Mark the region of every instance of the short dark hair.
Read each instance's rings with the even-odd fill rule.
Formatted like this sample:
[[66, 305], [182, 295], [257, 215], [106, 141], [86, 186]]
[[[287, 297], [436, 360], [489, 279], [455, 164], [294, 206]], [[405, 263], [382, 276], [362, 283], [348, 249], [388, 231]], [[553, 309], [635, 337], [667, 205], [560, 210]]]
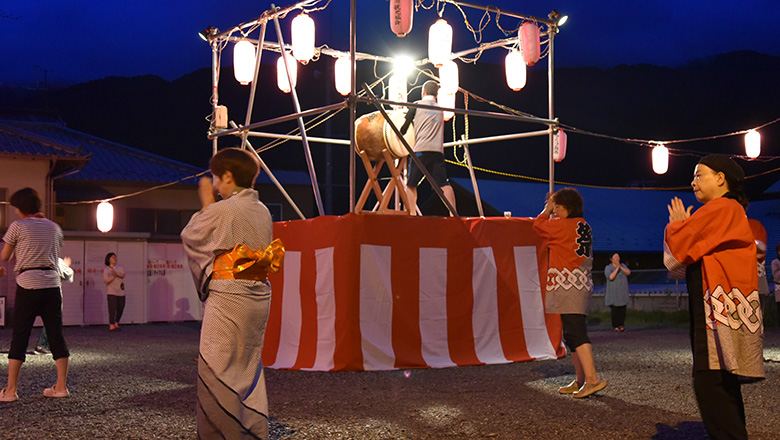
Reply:
[[232, 174], [237, 186], [248, 188], [252, 188], [254, 181], [258, 175], [259, 171], [259, 164], [256, 157], [252, 154], [244, 150], [236, 148], [227, 148], [220, 151], [210, 159], [210, 169], [212, 174], [221, 178], [225, 172], [230, 171]]
[[41, 201], [36, 190], [30, 187], [26, 187], [15, 192], [10, 199], [10, 204], [19, 210], [23, 215], [31, 215], [40, 212], [41, 208]]
[[427, 95], [436, 96], [438, 92], [439, 88], [439, 85], [436, 81], [432, 80], [427, 80], [423, 85], [423, 95]]
[[553, 201], [555, 204], [563, 206], [569, 213], [569, 218], [580, 217], [584, 217], [583, 202], [583, 198], [577, 190], [573, 188], [564, 188], [559, 190], [553, 194]]
[[105, 256], [105, 260], [104, 264], [107, 266], [111, 265], [110, 264], [110, 260], [111, 256], [116, 256], [116, 254], [112, 252], [110, 252]]

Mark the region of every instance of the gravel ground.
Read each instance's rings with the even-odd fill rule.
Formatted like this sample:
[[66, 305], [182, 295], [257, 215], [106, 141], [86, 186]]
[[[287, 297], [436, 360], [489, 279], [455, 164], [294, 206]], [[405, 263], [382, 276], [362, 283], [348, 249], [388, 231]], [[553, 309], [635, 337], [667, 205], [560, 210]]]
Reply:
[[[590, 327], [599, 373], [610, 385], [595, 396], [579, 400], [557, 394], [556, 389], [574, 377], [570, 359], [458, 368], [379, 372], [319, 372], [267, 370], [272, 439], [583, 439], [706, 439], [690, 384], [690, 358], [686, 328], [631, 328], [619, 335], [602, 326]], [[105, 327], [66, 328], [65, 333], [72, 352], [69, 388], [73, 396], [68, 399], [45, 399], [41, 391], [56, 381], [52, 357], [30, 355], [23, 368], [17, 403], [0, 403], [0, 439], [196, 439], [194, 412], [198, 323], [123, 326], [120, 333], [109, 333]], [[780, 439], [780, 412], [777, 408], [780, 394], [780, 330], [773, 328], [766, 331], [767, 381], [742, 387], [748, 416], [748, 430], [752, 439]], [[12, 331], [0, 329], [0, 350], [7, 351]], [[7, 376], [7, 356], [0, 356], [0, 380]]]

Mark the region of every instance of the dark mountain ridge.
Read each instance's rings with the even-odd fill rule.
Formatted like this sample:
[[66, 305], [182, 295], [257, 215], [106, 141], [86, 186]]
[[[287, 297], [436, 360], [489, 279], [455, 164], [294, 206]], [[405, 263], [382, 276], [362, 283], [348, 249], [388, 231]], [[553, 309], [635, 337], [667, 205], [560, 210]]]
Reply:
[[[660, 141], [714, 136], [752, 128], [780, 117], [780, 58], [746, 50], [699, 59], [675, 68], [646, 65], [621, 65], [610, 68], [556, 68], [555, 73], [555, 115], [564, 125], [609, 136]], [[128, 78], [110, 77], [51, 91], [0, 88], [0, 96], [9, 108], [48, 108], [60, 114], [68, 127], [205, 168], [211, 153], [211, 143], [206, 137], [210, 109], [211, 69], [201, 69], [170, 82], [152, 75]], [[670, 172], [660, 177], [651, 171], [650, 148], [602, 137], [587, 136], [570, 132], [568, 157], [556, 166], [556, 180], [596, 185], [621, 186], [641, 185], [668, 187], [687, 186], [698, 157], [706, 153], [745, 154], [742, 135], [671, 145]], [[490, 64], [460, 65], [460, 86], [484, 98], [541, 117], [547, 117], [547, 71], [543, 62], [528, 70], [528, 84], [521, 92], [511, 92], [505, 85], [503, 67]], [[541, 178], [547, 178], [547, 137], [473, 146], [472, 155], [476, 166], [501, 172]], [[324, 60], [299, 67], [298, 92], [303, 110], [343, 100], [333, 89], [332, 62]], [[252, 121], [264, 120], [294, 112], [291, 98], [276, 88], [275, 66], [263, 63]], [[312, 152], [320, 181], [330, 167], [333, 185], [347, 185], [349, 157], [345, 147], [324, 148], [322, 144], [312, 144]], [[220, 86], [220, 103], [229, 107], [230, 118], [238, 123], [244, 122], [249, 87], [236, 84], [230, 67], [222, 67]], [[300, 142], [290, 142], [262, 153], [271, 168], [306, 170]], [[472, 138], [545, 128], [541, 126], [470, 117], [468, 137]], [[344, 111], [312, 130], [310, 135], [348, 139], [348, 113]], [[762, 129], [762, 156], [780, 155], [780, 128], [776, 124]], [[754, 199], [778, 177], [772, 173], [750, 181]], [[765, 161], [740, 161], [749, 176], [775, 168]], [[374, 81], [373, 65], [360, 66], [359, 83]], [[491, 111], [501, 111], [472, 98], [468, 108]], [[298, 127], [294, 122], [262, 129], [281, 133]], [[458, 136], [464, 132], [464, 119], [456, 116]], [[375, 110], [366, 104], [358, 104], [359, 115]], [[452, 175], [467, 176], [465, 168], [451, 167]], [[270, 140], [252, 138], [255, 147], [267, 144]], [[450, 141], [453, 129], [447, 124], [444, 138]], [[478, 178], [502, 178], [480, 172]], [[410, 94], [410, 100], [420, 99], [418, 90]], [[464, 107], [463, 95], [459, 94], [458, 107]]]

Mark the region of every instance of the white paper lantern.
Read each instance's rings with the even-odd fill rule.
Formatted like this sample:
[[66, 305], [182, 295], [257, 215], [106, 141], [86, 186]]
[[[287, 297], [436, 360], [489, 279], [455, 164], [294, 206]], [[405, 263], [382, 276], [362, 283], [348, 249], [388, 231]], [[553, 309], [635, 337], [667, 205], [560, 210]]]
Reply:
[[514, 91], [519, 91], [526, 85], [526, 65], [522, 55], [519, 51], [512, 49], [506, 57], [505, 62], [507, 85]]
[[305, 13], [301, 13], [293, 19], [291, 26], [292, 42], [292, 49], [294, 57], [303, 64], [306, 64], [313, 58], [315, 50], [315, 25], [313, 19]]
[[[293, 88], [297, 85], [297, 63], [294, 57], [288, 53], [284, 53], [287, 58], [287, 66], [290, 70], [290, 81], [289, 81], [286, 73], [285, 72], [285, 63], [281, 55], [277, 62], [277, 84], [280, 90], [286, 93], [290, 93]], [[292, 86], [290, 86], [290, 82], [292, 82]]]
[[567, 136], [563, 129], [558, 128], [558, 132], [554, 134], [553, 141], [553, 158], [555, 162], [561, 162], [565, 158], [567, 150]]
[[112, 229], [113, 223], [113, 206], [108, 202], [104, 201], [98, 204], [96, 216], [97, 220], [97, 226], [98, 230], [104, 233], [108, 232]]
[[428, 55], [429, 61], [437, 68], [441, 67], [446, 61], [450, 60], [452, 53], [452, 47], [453, 31], [451, 27], [445, 20], [440, 18], [429, 28]]
[[669, 153], [667, 148], [663, 144], [659, 144], [654, 147], [652, 151], [652, 163], [653, 171], [657, 174], [664, 174], [668, 171], [669, 157]]
[[351, 73], [352, 69], [350, 57], [340, 57], [336, 59], [334, 68], [335, 78], [335, 86], [338, 93], [345, 96], [349, 94], [351, 90]]
[[234, 47], [234, 75], [237, 81], [242, 85], [246, 85], [253, 81], [256, 61], [256, 49], [254, 44], [247, 40], [239, 40]]
[[390, 22], [391, 30], [399, 37], [403, 37], [411, 32], [413, 24], [414, 0], [390, 0]]
[[745, 150], [748, 157], [752, 159], [756, 158], [760, 155], [761, 149], [761, 141], [760, 134], [756, 131], [751, 129], [746, 133], [745, 138]]
[[[456, 100], [456, 93], [446, 93], [443, 88], [440, 88], [437, 94], [437, 104], [442, 107], [447, 108], [455, 108]], [[443, 111], [444, 121], [449, 121], [453, 117], [455, 113], [451, 111]]]
[[440, 91], [444, 91], [445, 94], [453, 94], [457, 92], [459, 87], [459, 73], [457, 64], [451, 60], [447, 60], [439, 69], [439, 75], [441, 88]]
[[[407, 80], [405, 75], [397, 73], [394, 73], [390, 78], [389, 84], [388, 99], [392, 101], [405, 102], [407, 101]], [[397, 105], [393, 105], [392, 108], [397, 109], [403, 108], [403, 106]]]
[[529, 66], [534, 65], [540, 59], [540, 33], [537, 25], [529, 21], [522, 24], [520, 32], [522, 51], [524, 62]]

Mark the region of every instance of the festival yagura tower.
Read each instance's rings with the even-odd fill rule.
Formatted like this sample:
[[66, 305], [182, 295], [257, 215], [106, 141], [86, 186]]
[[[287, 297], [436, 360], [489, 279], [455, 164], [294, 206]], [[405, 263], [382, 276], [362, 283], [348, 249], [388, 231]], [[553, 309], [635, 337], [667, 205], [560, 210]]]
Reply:
[[[243, 146], [256, 154], [262, 167], [302, 219], [275, 223], [274, 234], [283, 241], [287, 250], [283, 271], [271, 277], [273, 296], [262, 361], [271, 368], [323, 370], [382, 370], [488, 364], [563, 357], [560, 316], [544, 314], [543, 283], [546, 279], [547, 246], [534, 232], [529, 218], [462, 218], [431, 179], [432, 186], [452, 214], [445, 218], [413, 216], [405, 201], [403, 177], [406, 159], [419, 160], [411, 153], [412, 138], [401, 136], [397, 125], [404, 108], [425, 106], [406, 102], [407, 76], [414, 69], [441, 82], [438, 103], [448, 117], [454, 114], [528, 122], [545, 126], [542, 130], [448, 143], [464, 147], [480, 215], [482, 207], [468, 149], [470, 144], [535, 136], [549, 136], [549, 183], [552, 192], [554, 163], [565, 156], [565, 137], [553, 115], [553, 40], [565, 18], [553, 11], [546, 20], [454, 0], [432, 0], [440, 17], [429, 31], [429, 58], [413, 62], [356, 52], [356, 0], [350, 1], [350, 48], [348, 53], [314, 45], [313, 18], [323, 0], [305, 0], [285, 8], [273, 7], [255, 19], [222, 32], [210, 26], [200, 34], [213, 48], [211, 138], [216, 153], [220, 137], [239, 136]], [[469, 92], [459, 86], [456, 59], [495, 48], [509, 48], [506, 59], [507, 85], [517, 91], [525, 85], [525, 67], [540, 60], [542, 36], [545, 40], [548, 63], [548, 118], [455, 108], [455, 94]], [[302, 141], [319, 216], [307, 220], [250, 143], [249, 137], [272, 137]], [[350, 199], [351, 213], [341, 216], [325, 216], [308, 142], [320, 142], [350, 146]], [[452, 53], [452, 29], [442, 17], [446, 5], [473, 8], [522, 20], [507, 38], [457, 53]], [[322, 63], [322, 55], [335, 58], [335, 88], [345, 97], [344, 101], [308, 110], [301, 109], [296, 90], [297, 65], [317, 58]], [[263, 51], [280, 53], [277, 64], [278, 87], [292, 96], [295, 113], [253, 123], [252, 112]], [[241, 125], [228, 120], [227, 109], [219, 103], [219, 76], [222, 49], [233, 46], [235, 79], [250, 87], [246, 118]], [[350, 111], [350, 140], [307, 137], [305, 118], [345, 108]], [[420, 0], [390, 0], [389, 30], [402, 37], [411, 31], [415, 8], [432, 9]], [[393, 69], [373, 85], [356, 83], [356, 64], [363, 60], [395, 63]], [[298, 123], [299, 135], [278, 135], [258, 130], [293, 119]], [[376, 107], [375, 122], [363, 128], [355, 112], [359, 101]], [[357, 201], [355, 184], [356, 157], [360, 159], [369, 178]], [[292, 23], [292, 45], [285, 44], [279, 22], [300, 9]], [[385, 164], [392, 176], [383, 189], [379, 175]], [[265, 41], [267, 24], [272, 23], [278, 41]], [[438, 76], [419, 68], [430, 63], [438, 69]], [[371, 196], [377, 198], [373, 209], [365, 209]], [[389, 78], [389, 90], [385, 93], [384, 80]]]

